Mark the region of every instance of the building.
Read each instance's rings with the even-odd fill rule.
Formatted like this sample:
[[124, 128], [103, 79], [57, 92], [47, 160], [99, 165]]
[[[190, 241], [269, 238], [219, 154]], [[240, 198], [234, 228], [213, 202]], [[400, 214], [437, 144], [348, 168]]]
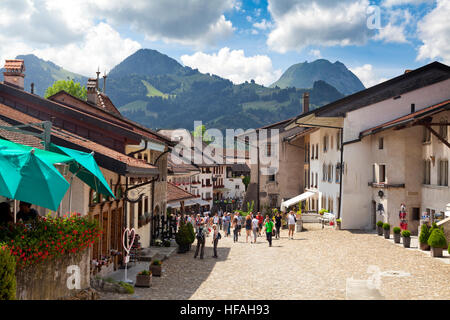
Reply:
[[348, 229], [374, 229], [376, 221], [382, 220], [394, 226], [399, 225], [399, 211], [402, 204], [406, 205], [408, 228], [415, 234], [423, 213], [444, 212], [449, 199], [448, 186], [445, 185], [448, 178], [446, 113], [447, 103], [450, 96], [450, 68], [437, 61], [377, 85], [296, 117], [287, 127], [306, 127], [313, 131], [305, 132], [305, 142], [312, 159], [310, 164], [312, 185], [321, 193], [315, 207], [329, 209], [342, 219], [342, 227]]

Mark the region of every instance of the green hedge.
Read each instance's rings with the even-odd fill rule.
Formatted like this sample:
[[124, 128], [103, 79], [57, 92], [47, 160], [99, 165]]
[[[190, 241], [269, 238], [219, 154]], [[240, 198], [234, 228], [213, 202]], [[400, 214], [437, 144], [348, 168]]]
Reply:
[[419, 242], [422, 244], [427, 244], [428, 239], [430, 235], [430, 231], [426, 223], [421, 226], [421, 229], [419, 237]]
[[390, 224], [386, 223], [385, 222], [382, 226], [384, 230], [390, 230]]
[[9, 250], [5, 250], [3, 246], [0, 246], [0, 300], [15, 300], [16, 296], [16, 278], [15, 274], [16, 264], [15, 259], [9, 252]]
[[405, 230], [403, 231], [402, 231], [401, 235], [406, 238], [411, 236], [411, 232], [409, 230]]
[[383, 226], [383, 222], [381, 221], [379, 221], [376, 223], [377, 227], [382, 227]]
[[400, 234], [401, 232], [401, 228], [399, 227], [394, 227], [393, 230], [394, 234]]
[[428, 245], [435, 248], [443, 248], [447, 246], [447, 241], [443, 232], [440, 228], [435, 228], [430, 235], [430, 236], [428, 239]]

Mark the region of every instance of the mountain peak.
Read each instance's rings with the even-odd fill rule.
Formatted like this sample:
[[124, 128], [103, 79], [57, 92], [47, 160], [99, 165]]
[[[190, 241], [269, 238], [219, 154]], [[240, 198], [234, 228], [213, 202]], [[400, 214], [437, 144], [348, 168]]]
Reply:
[[340, 61], [333, 63], [326, 59], [317, 59], [316, 61], [295, 64], [288, 68], [278, 81], [271, 85], [271, 87], [277, 86], [281, 88], [291, 87], [302, 88], [308, 88], [313, 86], [315, 81], [322, 80], [333, 86], [340, 92], [346, 95], [365, 89], [365, 88], [361, 81]]

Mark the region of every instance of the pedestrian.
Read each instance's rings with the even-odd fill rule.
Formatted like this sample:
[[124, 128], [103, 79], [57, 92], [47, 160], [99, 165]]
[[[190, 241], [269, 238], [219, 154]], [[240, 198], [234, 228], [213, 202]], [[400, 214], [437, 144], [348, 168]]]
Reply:
[[19, 205], [19, 212], [17, 212], [16, 221], [22, 220], [24, 222], [28, 222], [28, 221], [37, 219], [39, 216], [38, 212], [35, 209], [31, 208], [31, 204], [27, 202], [21, 201]]
[[272, 220], [271, 220], [268, 215], [266, 218], [265, 227], [266, 236], [267, 240], [269, 243], [269, 247], [273, 246], [272, 245], [272, 235], [274, 224]]
[[231, 234], [231, 213], [227, 213], [227, 236]]
[[293, 211], [290, 211], [288, 217], [288, 226], [289, 230], [288, 237], [290, 239], [294, 239], [294, 235], [296, 220], [295, 216]]
[[233, 230], [233, 234], [234, 238], [233, 237], [234, 242], [238, 242], [238, 231], [239, 233], [238, 224], [238, 218], [235, 214], [235, 216], [232, 223]]
[[218, 242], [221, 238], [221, 237], [220, 233], [216, 224], [214, 224], [213, 227], [213, 242], [212, 240], [214, 253], [213, 257], [215, 258], [218, 258], [217, 251]]
[[237, 212], [236, 214], [238, 221], [238, 230], [239, 236], [241, 236], [242, 222], [243, 222], [240, 213]]
[[281, 212], [277, 212], [277, 213], [275, 217], [276, 236], [276, 238], [280, 239], [280, 233], [282, 222], [282, 217], [280, 213]]
[[205, 242], [206, 236], [206, 228], [204, 222], [205, 221], [201, 221], [197, 234], [196, 239], [197, 237], [197, 247], [195, 252], [194, 259], [198, 256], [200, 250], [200, 259], [203, 259], [204, 255]]
[[255, 215], [252, 220], [252, 230], [254, 239], [253, 242], [254, 243], [256, 244], [258, 234], [259, 230], [258, 232], [259, 222]]
[[258, 234], [259, 232], [259, 236], [261, 236], [262, 228], [263, 227], [264, 217], [260, 214], [262, 213], [258, 212], [256, 218], [258, 219], [259, 223], [258, 222], [259, 229]]
[[246, 238], [246, 243], [248, 243], [248, 239], [250, 236], [250, 241], [251, 239], [252, 221], [251, 216], [252, 215], [248, 214], [245, 219]]

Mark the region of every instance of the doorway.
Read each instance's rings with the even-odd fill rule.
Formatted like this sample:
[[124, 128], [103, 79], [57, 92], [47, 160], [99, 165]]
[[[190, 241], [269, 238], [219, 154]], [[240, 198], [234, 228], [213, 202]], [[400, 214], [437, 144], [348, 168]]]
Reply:
[[377, 210], [377, 206], [376, 201], [372, 200], [372, 211], [371, 224], [371, 228], [373, 231], [376, 227]]

